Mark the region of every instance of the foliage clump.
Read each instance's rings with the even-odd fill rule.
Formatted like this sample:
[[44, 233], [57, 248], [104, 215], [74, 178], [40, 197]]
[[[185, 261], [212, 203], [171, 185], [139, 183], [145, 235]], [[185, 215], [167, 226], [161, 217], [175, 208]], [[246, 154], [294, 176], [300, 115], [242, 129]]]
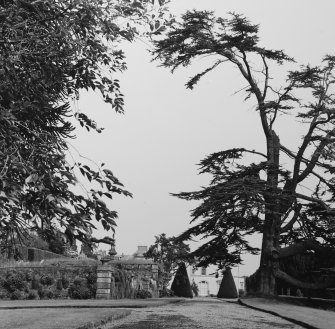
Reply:
[[95, 296], [97, 287], [96, 280], [97, 280], [96, 267], [64, 268], [46, 268], [40, 267], [33, 270], [19, 268], [16, 270], [9, 270], [0, 272], [0, 298], [31, 299], [44, 299], [67, 298], [71, 297], [76, 298], [91, 298]]
[[159, 291], [159, 296], [160, 298], [169, 297], [174, 297], [174, 293], [171, 289], [165, 288], [161, 289]]
[[25, 277], [23, 274], [24, 273], [14, 271], [13, 272], [9, 272], [6, 276], [5, 280], [3, 282], [3, 287], [9, 291], [10, 292], [18, 291], [22, 291], [26, 288]]
[[86, 278], [82, 278], [76, 277], [73, 283], [69, 286], [68, 293], [70, 298], [75, 299], [89, 299], [95, 297], [95, 291], [93, 291], [92, 286], [88, 284], [87, 280]]
[[143, 299], [152, 298], [152, 293], [149, 291], [144, 289], [141, 289], [137, 290], [135, 294], [135, 298], [139, 299]]
[[[1, 170], [0, 193], [1, 224], [0, 237], [2, 248], [11, 256], [17, 256], [16, 239], [21, 243], [28, 232], [33, 231], [43, 236], [44, 240], [52, 242], [52, 249], [57, 252], [65, 252], [58, 238], [54, 239], [60, 226], [62, 235], [71, 245], [77, 240], [89, 243], [101, 242], [111, 244], [111, 237], [97, 239], [89, 235], [94, 227], [92, 220], [99, 221], [105, 230], [114, 230], [117, 213], [109, 208], [106, 202], [114, 193], [130, 196], [113, 172], [102, 164], [94, 167], [78, 161], [69, 142], [75, 135], [75, 119], [84, 128], [100, 133], [104, 130], [79, 109], [70, 107], [79, 99], [81, 90], [91, 90], [99, 92], [104, 100], [118, 113], [123, 113], [124, 98], [116, 74], [126, 70], [125, 56], [120, 46], [121, 41], [131, 41], [139, 34], [150, 29], [150, 33], [159, 33], [166, 22], [164, 0], [157, 1], [71, 0], [29, 0], [0, 1], [1, 46], [0, 51], [0, 86], [1, 90], [0, 107], [0, 146], [1, 150], [0, 165]], [[80, 177], [93, 185], [80, 194], [72, 187], [79, 185]]]
[[54, 278], [50, 275], [43, 275], [40, 279], [41, 284], [48, 286], [52, 285], [54, 282]]
[[191, 285], [191, 287], [192, 291], [194, 296], [195, 296], [197, 297], [199, 293], [199, 288], [195, 281], [194, 282], [194, 278]]

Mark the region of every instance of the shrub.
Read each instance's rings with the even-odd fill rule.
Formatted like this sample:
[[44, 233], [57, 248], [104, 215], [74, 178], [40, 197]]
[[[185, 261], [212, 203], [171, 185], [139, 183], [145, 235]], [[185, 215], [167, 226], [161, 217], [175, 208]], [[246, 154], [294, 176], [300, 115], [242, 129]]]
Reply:
[[64, 289], [67, 289], [69, 286], [70, 282], [68, 278], [64, 275], [63, 274], [61, 281], [62, 279], [62, 284]]
[[140, 290], [137, 290], [135, 294], [135, 298], [141, 299], [152, 298], [152, 296], [151, 292], [143, 289], [138, 289]]
[[10, 297], [8, 292], [4, 290], [1, 290], [0, 293], [0, 299], [5, 299]]
[[40, 279], [38, 275], [34, 275], [32, 281], [31, 286], [33, 290], [39, 290], [41, 285], [40, 284]]
[[194, 295], [194, 296], [198, 296], [199, 290], [198, 286], [193, 279], [191, 286], [192, 291]]
[[97, 276], [96, 272], [92, 271], [90, 271], [87, 275], [86, 277], [87, 281], [87, 282], [89, 285], [93, 285], [96, 284], [97, 280]]
[[17, 290], [20, 291], [22, 291], [27, 288], [26, 287], [25, 277], [23, 273], [12, 271], [14, 272], [9, 272], [6, 276], [5, 280], [3, 282], [3, 287], [8, 291], [11, 293], [12, 293]]
[[173, 297], [174, 295], [173, 291], [169, 289], [165, 288], [164, 289], [160, 289], [159, 292], [159, 297]]
[[45, 275], [41, 277], [40, 282], [44, 285], [50, 286], [51, 285], [54, 283], [54, 278], [52, 276], [48, 275]]
[[33, 300], [35, 299], [39, 299], [39, 295], [37, 290], [30, 290], [28, 294], [27, 299]]
[[77, 277], [74, 281], [73, 284], [71, 284], [68, 290], [68, 295], [69, 293], [70, 298], [75, 299], [88, 299], [93, 297], [93, 295], [91, 291], [87, 286], [87, 281], [86, 279]]
[[242, 297], [246, 294], [245, 293], [244, 289], [239, 289], [238, 291], [238, 295], [241, 297]]
[[58, 290], [62, 290], [63, 288], [63, 286], [62, 279], [58, 279], [56, 283], [56, 289]]
[[27, 271], [25, 274], [25, 280], [29, 282], [33, 280], [34, 274], [33, 276], [33, 271], [29, 270], [31, 271]]
[[23, 299], [23, 294], [20, 290], [17, 290], [13, 291], [10, 295], [10, 299], [13, 300], [18, 300]]
[[50, 299], [54, 298], [54, 292], [52, 290], [48, 289], [47, 290], [45, 293], [46, 298]]
[[54, 296], [54, 292], [50, 289], [45, 289], [41, 288], [38, 290], [38, 294], [41, 299], [52, 299]]

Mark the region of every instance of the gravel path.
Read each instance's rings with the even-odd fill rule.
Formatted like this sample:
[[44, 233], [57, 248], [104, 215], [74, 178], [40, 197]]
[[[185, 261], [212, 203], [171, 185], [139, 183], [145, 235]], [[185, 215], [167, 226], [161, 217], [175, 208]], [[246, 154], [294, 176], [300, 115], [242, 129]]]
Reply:
[[190, 329], [218, 329], [222, 328], [233, 329], [274, 329], [279, 328], [294, 329], [303, 328], [299, 326], [277, 317], [261, 312], [250, 309], [234, 303], [223, 302], [215, 299], [209, 299], [205, 300], [194, 300], [152, 308], [132, 310], [131, 315], [119, 320], [114, 321], [104, 326], [103, 329], [154, 329], [167, 328]]

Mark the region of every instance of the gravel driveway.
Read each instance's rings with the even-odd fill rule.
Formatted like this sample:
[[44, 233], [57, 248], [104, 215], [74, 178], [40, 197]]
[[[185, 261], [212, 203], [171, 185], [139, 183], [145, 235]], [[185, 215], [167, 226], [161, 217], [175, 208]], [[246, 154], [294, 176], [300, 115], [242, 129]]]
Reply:
[[277, 317], [261, 312], [250, 309], [234, 303], [225, 302], [214, 299], [195, 300], [197, 299], [179, 303], [151, 308], [132, 310], [132, 314], [125, 318], [115, 321], [104, 326], [103, 329], [157, 329], [161, 328], [196, 329], [218, 329], [222, 328], [233, 329], [274, 329], [279, 328], [294, 329], [303, 328], [299, 326]]

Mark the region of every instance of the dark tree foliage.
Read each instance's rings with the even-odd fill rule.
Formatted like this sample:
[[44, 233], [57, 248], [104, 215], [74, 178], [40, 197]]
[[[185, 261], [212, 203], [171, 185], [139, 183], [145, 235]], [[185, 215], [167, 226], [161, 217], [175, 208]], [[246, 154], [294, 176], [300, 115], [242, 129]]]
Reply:
[[[101, 167], [92, 168], [85, 164], [70, 160], [69, 139], [75, 137], [73, 117], [89, 130], [102, 131], [95, 122], [82, 113], [71, 108], [71, 103], [77, 99], [81, 90], [94, 90], [99, 92], [104, 100], [118, 113], [122, 113], [124, 101], [116, 75], [126, 69], [125, 56], [118, 43], [123, 40], [132, 41], [136, 35], [148, 25], [148, 33], [158, 33], [164, 29], [164, 1], [134, 0], [2, 0], [0, 4], [0, 237], [2, 249], [13, 248], [13, 241], [21, 241], [28, 232], [42, 230], [45, 237], [53, 237], [55, 226], [64, 233], [71, 243], [76, 239], [89, 242], [110, 242], [110, 238], [99, 239], [89, 238], [87, 232], [94, 228], [93, 219], [99, 221], [106, 230], [114, 230], [117, 213], [107, 207], [104, 198], [111, 198], [114, 193], [130, 196], [121, 183], [109, 169]], [[82, 175], [93, 184], [91, 189], [78, 194], [76, 186], [84, 186], [78, 181], [77, 175]]]
[[[154, 58], [173, 71], [178, 67], [191, 65], [193, 61], [204, 56], [213, 58], [213, 65], [193, 77], [185, 85], [191, 89], [203, 76], [222, 64], [230, 65], [238, 71], [246, 83], [246, 100], [255, 102], [256, 113], [259, 117], [264, 135], [265, 152], [236, 148], [212, 154], [200, 163], [202, 173], [210, 174], [213, 178], [209, 186], [198, 191], [176, 194], [180, 199], [200, 201], [200, 205], [191, 212], [194, 225], [179, 237], [183, 241], [197, 237], [206, 238], [205, 243], [193, 253], [200, 261], [200, 265], [217, 264], [221, 269], [241, 262], [240, 255], [245, 252], [254, 253], [258, 251], [248, 241], [249, 236], [259, 232], [263, 237], [259, 273], [258, 292], [265, 294], [274, 294], [276, 277], [302, 287], [306, 284], [288, 275], [279, 268], [279, 260], [300, 252], [334, 245], [335, 232], [333, 203], [335, 197], [334, 162], [335, 120], [334, 73], [335, 57], [326, 55], [319, 67], [301, 66], [298, 70], [288, 72], [286, 82], [282, 87], [270, 74], [273, 67], [295, 61], [280, 50], [270, 50], [259, 45], [258, 26], [250, 23], [244, 16], [232, 13], [226, 18], [217, 18], [209, 11], [190, 11], [182, 16], [182, 21], [173, 23], [165, 37], [155, 43]], [[281, 142], [278, 133], [277, 118], [284, 115], [290, 119], [294, 118], [307, 129], [297, 150], [290, 149]], [[318, 282], [313, 282], [314, 286], [318, 286]]]
[[238, 296], [236, 286], [230, 269], [228, 267], [223, 273], [223, 275], [219, 290], [217, 296], [219, 298], [237, 298]]
[[180, 297], [193, 298], [192, 290], [188, 276], [186, 268], [185, 263], [180, 263], [180, 264], [175, 275], [171, 288], [175, 296]]
[[161, 264], [161, 271], [160, 276], [161, 280], [161, 284], [163, 288], [167, 288], [167, 286], [180, 263], [184, 263], [193, 264], [194, 260], [192, 256], [190, 256], [190, 249], [188, 245], [180, 241], [176, 241], [175, 237], [168, 238], [164, 232], [158, 236], [155, 237], [156, 240], [154, 244], [150, 246], [148, 250], [144, 255], [145, 258], [153, 259], [157, 263]]

